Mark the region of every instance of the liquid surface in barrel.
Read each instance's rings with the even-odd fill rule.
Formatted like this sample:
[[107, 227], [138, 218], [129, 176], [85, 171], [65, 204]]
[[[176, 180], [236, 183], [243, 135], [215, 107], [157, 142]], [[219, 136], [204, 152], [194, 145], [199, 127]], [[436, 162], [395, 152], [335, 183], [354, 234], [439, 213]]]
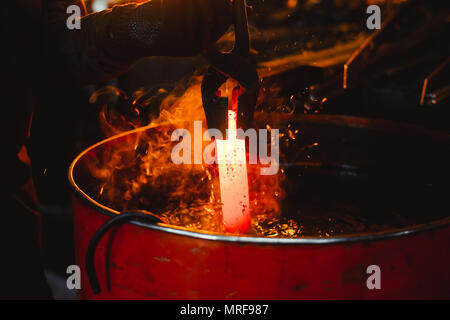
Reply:
[[[269, 126], [280, 129], [280, 170], [276, 176], [260, 176], [258, 165], [248, 165], [252, 222], [249, 236], [290, 238], [313, 237], [328, 237], [396, 230], [423, 224], [448, 217], [449, 205], [446, 200], [446, 187], [450, 177], [447, 165], [450, 161], [447, 151], [450, 145], [448, 136], [435, 135], [394, 126], [371, 125], [348, 123], [348, 119], [337, 123], [299, 118], [280, 123], [273, 122]], [[144, 156], [139, 153], [140, 147], [133, 147], [134, 153], [125, 152], [123, 148], [126, 142], [114, 141], [108, 144], [99, 146], [99, 150], [81, 161], [77, 183], [93, 200], [118, 211], [137, 209], [150, 211], [159, 215], [173, 225], [185, 227], [194, 231], [224, 232], [222, 223], [220, 199], [218, 195], [217, 170], [214, 166], [191, 166], [180, 177], [177, 167], [159, 168], [155, 159], [153, 165], [145, 164]], [[134, 163], [118, 167], [103, 176], [92, 171], [93, 165], [101, 170], [113, 157], [117, 163]], [[145, 181], [141, 176], [143, 163], [148, 166], [149, 174]], [[154, 137], [155, 131], [140, 135], [139, 143], [145, 140], [145, 135]], [[130, 157], [140, 161], [129, 162]]]

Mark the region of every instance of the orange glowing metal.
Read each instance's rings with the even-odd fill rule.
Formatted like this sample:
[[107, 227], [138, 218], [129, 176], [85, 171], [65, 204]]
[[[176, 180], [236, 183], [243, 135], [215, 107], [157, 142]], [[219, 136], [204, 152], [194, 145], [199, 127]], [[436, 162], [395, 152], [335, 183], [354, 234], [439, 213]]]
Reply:
[[249, 197], [246, 158], [245, 139], [237, 139], [237, 103], [240, 92], [240, 88], [234, 88], [232, 92], [231, 106], [228, 111], [228, 133], [227, 140], [216, 140], [216, 146], [218, 162], [220, 188], [221, 196], [223, 219], [225, 230], [229, 232], [239, 232], [246, 233], [250, 228], [250, 220]]

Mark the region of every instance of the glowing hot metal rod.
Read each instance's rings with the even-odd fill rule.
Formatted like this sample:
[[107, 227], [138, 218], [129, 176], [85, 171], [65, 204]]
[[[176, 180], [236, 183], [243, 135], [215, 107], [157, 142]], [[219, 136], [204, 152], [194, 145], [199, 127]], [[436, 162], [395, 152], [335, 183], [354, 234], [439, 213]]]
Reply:
[[[235, 30], [235, 47], [231, 53], [222, 53], [214, 49], [204, 55], [212, 65], [205, 73], [202, 84], [202, 99], [207, 122], [209, 128], [215, 128], [225, 132], [226, 124], [228, 118], [228, 140], [216, 140], [216, 152], [219, 168], [219, 173], [224, 229], [230, 232], [247, 232], [250, 227], [250, 216], [248, 182], [246, 160], [245, 140], [237, 138], [237, 127], [245, 129], [252, 127], [254, 110], [259, 92], [260, 84], [255, 64], [250, 62], [249, 56], [250, 48], [250, 41], [245, 0], [233, 0], [233, 15]], [[233, 89], [231, 100], [221, 96], [218, 90], [229, 78], [235, 79], [244, 90], [237, 88]]]
[[216, 151], [219, 173], [219, 177], [222, 206], [223, 222], [225, 230], [229, 232], [239, 232], [246, 233], [250, 228], [251, 217], [250, 216], [248, 183], [246, 157], [245, 139], [237, 139], [237, 99], [240, 91], [239, 87], [233, 89], [231, 107], [228, 111], [228, 134], [226, 140], [216, 140]]

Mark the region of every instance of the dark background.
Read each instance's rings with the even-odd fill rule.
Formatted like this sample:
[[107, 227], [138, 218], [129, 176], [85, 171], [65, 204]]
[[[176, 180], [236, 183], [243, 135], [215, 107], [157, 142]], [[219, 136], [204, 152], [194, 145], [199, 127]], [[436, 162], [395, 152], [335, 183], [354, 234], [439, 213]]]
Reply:
[[[67, 181], [67, 170], [74, 157], [88, 146], [105, 138], [99, 126], [98, 118], [99, 108], [89, 103], [89, 98], [96, 90], [104, 85], [115, 85], [131, 96], [138, 88], [149, 88], [172, 84], [185, 79], [207, 64], [201, 56], [183, 59], [154, 57], [141, 60], [129, 72], [110, 82], [101, 85], [65, 89], [45, 88], [38, 95], [33, 122], [31, 147], [32, 169], [39, 198], [42, 217], [43, 251], [47, 274], [56, 299], [75, 299], [75, 293], [65, 288], [65, 271], [68, 265], [75, 264], [70, 186]], [[309, 109], [311, 85], [329, 83], [342, 72], [342, 64], [323, 68], [307, 66], [291, 68], [263, 80], [266, 87], [281, 87], [275, 97], [271, 96], [257, 106], [261, 110], [280, 112], [287, 108], [289, 112], [302, 113], [313, 112], [343, 114], [381, 118], [416, 124], [443, 131], [449, 132], [450, 108], [448, 99], [437, 105], [419, 106], [420, 91], [424, 78], [448, 57], [448, 19], [436, 27], [407, 52], [399, 52], [396, 56], [373, 62], [352, 89], [344, 92], [338, 86], [326, 85], [320, 94], [329, 98], [326, 104], [313, 110]], [[365, 28], [367, 2], [363, 1], [300, 1], [296, 6], [280, 0], [251, 0], [249, 11], [253, 41], [253, 48], [257, 50], [256, 61], [263, 62], [307, 51], [312, 53], [335, 46], [339, 41], [347, 41], [359, 34], [371, 35], [372, 31]], [[385, 41], [390, 46], [401, 39], [418, 37], [421, 26], [431, 23], [434, 17], [443, 11], [446, 1], [416, 1], [418, 7], [397, 23], [395, 30]], [[382, 20], [398, 6], [398, 1], [374, 1], [382, 7]], [[273, 110], [270, 100], [279, 101], [284, 108]], [[225, 36], [221, 43], [222, 47], [230, 47], [229, 36]], [[412, 67], [404, 66], [407, 61], [416, 62]], [[92, 7], [92, 1], [87, 1], [88, 8]]]

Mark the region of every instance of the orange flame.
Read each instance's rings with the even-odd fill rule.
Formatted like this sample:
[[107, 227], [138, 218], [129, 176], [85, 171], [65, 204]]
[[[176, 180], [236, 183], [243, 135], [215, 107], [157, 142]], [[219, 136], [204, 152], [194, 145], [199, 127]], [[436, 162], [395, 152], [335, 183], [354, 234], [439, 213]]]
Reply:
[[[239, 191], [240, 196], [237, 202], [243, 211], [240, 228], [229, 219], [228, 211], [221, 203], [237, 203], [234, 199], [226, 200], [225, 192], [220, 189], [225, 185], [219, 183], [220, 170], [219, 166], [203, 164], [199, 165], [175, 164], [171, 161], [171, 151], [176, 143], [171, 141], [171, 135], [174, 130], [182, 127], [194, 133], [194, 120], [201, 120], [206, 124], [202, 103], [200, 86], [202, 77], [193, 77], [187, 82], [180, 83], [161, 103], [159, 118], [153, 119], [147, 130], [139, 131], [132, 142], [116, 144], [105, 149], [88, 164], [93, 180], [91, 193], [97, 201], [118, 211], [139, 209], [149, 211], [159, 215], [171, 224], [185, 227], [192, 230], [200, 230], [220, 232], [227, 231], [247, 232], [250, 227], [250, 204], [252, 209], [252, 215], [278, 216], [281, 210], [280, 201], [284, 194], [280, 182], [284, 175], [260, 176], [260, 165], [243, 165], [239, 174], [242, 184], [232, 183], [233, 187], [240, 185], [247, 186]], [[115, 123], [109, 122], [107, 132], [116, 134], [129, 128], [123, 126], [122, 118], [119, 126], [115, 127]], [[245, 157], [244, 148], [235, 145], [239, 150], [239, 158]], [[204, 141], [203, 149], [211, 142]], [[232, 105], [233, 99], [228, 99]], [[204, 131], [208, 127], [203, 125]]]

